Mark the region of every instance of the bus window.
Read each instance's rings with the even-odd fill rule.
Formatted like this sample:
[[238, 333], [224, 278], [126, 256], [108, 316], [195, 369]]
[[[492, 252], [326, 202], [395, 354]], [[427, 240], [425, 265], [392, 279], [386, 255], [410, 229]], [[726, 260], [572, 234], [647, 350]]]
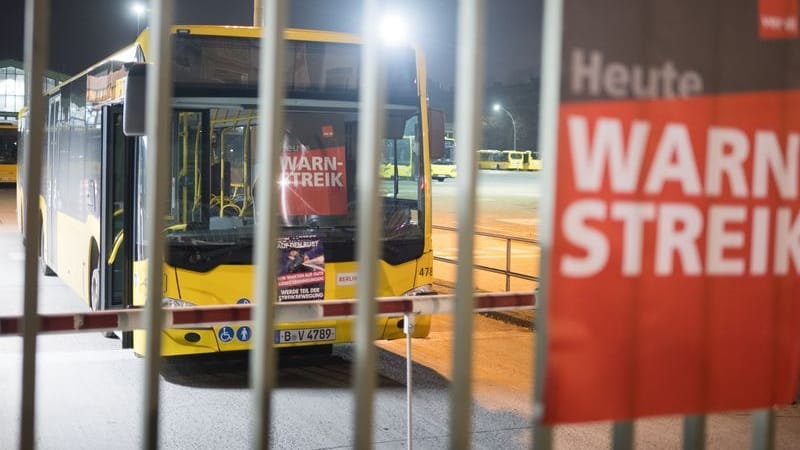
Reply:
[[7, 125], [4, 124], [0, 126], [0, 183], [15, 183], [17, 171], [17, 129], [12, 125]]

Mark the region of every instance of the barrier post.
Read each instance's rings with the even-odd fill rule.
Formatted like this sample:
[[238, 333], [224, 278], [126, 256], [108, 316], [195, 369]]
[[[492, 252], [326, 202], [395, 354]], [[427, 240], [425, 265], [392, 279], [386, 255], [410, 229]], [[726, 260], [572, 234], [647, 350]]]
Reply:
[[412, 336], [415, 324], [415, 319], [416, 315], [413, 313], [404, 313], [403, 331], [406, 336], [406, 358], [407, 414], [407, 449], [412, 450], [412, 409], [413, 377], [412, 342]]

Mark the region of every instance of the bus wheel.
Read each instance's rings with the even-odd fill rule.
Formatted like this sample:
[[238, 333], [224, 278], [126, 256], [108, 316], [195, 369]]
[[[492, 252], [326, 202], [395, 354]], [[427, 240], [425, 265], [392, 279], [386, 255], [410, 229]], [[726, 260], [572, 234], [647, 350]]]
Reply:
[[54, 271], [45, 263], [43, 252], [44, 246], [44, 240], [43, 233], [44, 232], [40, 231], [40, 236], [39, 259], [39, 264], [41, 273], [46, 276], [52, 276], [56, 275]]

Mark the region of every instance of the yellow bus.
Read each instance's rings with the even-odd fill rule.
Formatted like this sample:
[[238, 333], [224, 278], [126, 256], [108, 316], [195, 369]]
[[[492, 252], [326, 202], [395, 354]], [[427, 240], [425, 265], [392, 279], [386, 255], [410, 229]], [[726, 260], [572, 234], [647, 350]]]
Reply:
[[479, 169], [495, 169], [499, 168], [499, 162], [501, 155], [499, 150], [489, 149], [482, 149], [478, 151], [478, 156], [477, 161]]
[[538, 171], [542, 169], [542, 163], [539, 151], [523, 150], [523, 169], [529, 171]]
[[483, 149], [478, 151], [478, 165], [479, 169], [512, 170], [522, 170], [524, 154], [520, 151], [510, 150], [499, 150]]
[[17, 183], [17, 146], [18, 138], [17, 123], [10, 121], [2, 121], [0, 124], [0, 183], [5, 184]]
[[[257, 90], [260, 29], [251, 27], [178, 26], [173, 29], [173, 66], [174, 88], [169, 198], [163, 200], [167, 219], [164, 271], [164, 306], [181, 307], [250, 303], [253, 299], [254, 267], [252, 258], [254, 238], [253, 184], [256, 164]], [[148, 235], [144, 224], [147, 141], [144, 135], [143, 91], [149, 30], [144, 30], [136, 42], [48, 92], [48, 117], [40, 217], [20, 219], [42, 221], [42, 270], [56, 273], [95, 310], [143, 306], [145, 300]], [[279, 150], [281, 162], [278, 253], [281, 259], [276, 302], [319, 301], [355, 298], [358, 268], [356, 260], [356, 180], [360, 46], [354, 35], [308, 30], [286, 30], [286, 87], [284, 144]], [[423, 56], [413, 47], [389, 48], [385, 147], [414, 146], [407, 154], [411, 171], [409, 177], [392, 176], [381, 183], [385, 223], [378, 273], [380, 296], [432, 294], [431, 201], [429, 159], [443, 153], [444, 115], [428, 109]], [[222, 324], [211, 327], [163, 330], [162, 352], [165, 356], [249, 349], [252, 332], [247, 324]], [[326, 346], [353, 340], [352, 320], [329, 320], [315, 323], [276, 323], [275, 346]], [[376, 319], [381, 339], [403, 338], [401, 316]], [[123, 345], [144, 354], [144, 331], [123, 334]], [[430, 317], [421, 317], [412, 335], [421, 338], [429, 333]]]
[[455, 156], [455, 139], [446, 136], [444, 144], [444, 152], [441, 158], [435, 159], [431, 161], [431, 178], [442, 182], [447, 178], [455, 178], [457, 174]]

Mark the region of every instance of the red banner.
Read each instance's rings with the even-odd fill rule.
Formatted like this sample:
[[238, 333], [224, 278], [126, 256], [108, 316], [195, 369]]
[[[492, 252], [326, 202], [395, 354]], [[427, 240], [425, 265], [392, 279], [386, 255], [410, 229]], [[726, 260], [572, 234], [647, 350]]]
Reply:
[[547, 423], [634, 418], [643, 415], [697, 413], [758, 408], [790, 403], [797, 392], [800, 368], [800, 90], [751, 93], [725, 93], [687, 98], [563, 103], [560, 108], [554, 229], [550, 286], [550, 340], [545, 405]]

